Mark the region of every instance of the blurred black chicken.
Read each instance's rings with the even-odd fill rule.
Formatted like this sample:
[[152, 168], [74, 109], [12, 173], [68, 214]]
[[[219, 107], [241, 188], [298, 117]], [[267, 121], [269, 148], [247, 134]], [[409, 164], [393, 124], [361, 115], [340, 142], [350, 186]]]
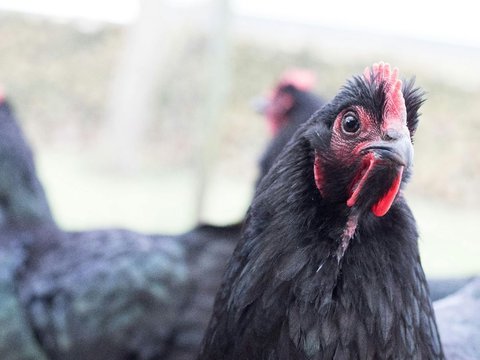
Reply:
[[37, 177], [32, 153], [17, 123], [10, 106], [4, 99], [0, 99], [0, 318], [2, 329], [0, 333], [0, 356], [1, 360], [82, 359], [192, 359], [198, 352], [199, 346], [209, 319], [216, 290], [221, 280], [222, 270], [238, 239], [240, 226], [222, 227], [203, 225], [188, 233], [176, 236], [146, 235], [126, 230], [114, 229], [79, 232], [66, 232], [56, 227], [44, 191]]
[[32, 153], [14, 119], [11, 108], [5, 100], [3, 93], [0, 88], [0, 322], [1, 326], [0, 337], [0, 358], [8, 360], [12, 359], [39, 360], [47, 359], [36, 340], [35, 335], [28, 320], [28, 313], [19, 299], [17, 278], [18, 272], [25, 262], [27, 257], [27, 247], [32, 242], [31, 229], [35, 229], [42, 233], [42, 223], [47, 228], [53, 224], [52, 216], [42, 187], [36, 176]]
[[418, 111], [423, 101], [422, 92], [410, 81], [403, 85], [388, 65], [380, 63], [348, 82], [333, 100], [314, 115], [296, 134], [259, 186], [247, 216], [244, 234], [230, 261], [215, 302], [214, 313], [205, 337], [199, 359], [436, 359], [444, 357], [425, 278], [420, 262], [415, 221], [400, 189], [409, 178], [413, 153], [411, 140], [418, 123]]
[[307, 70], [299, 69], [290, 69], [282, 74], [278, 83], [273, 90], [268, 99], [262, 105], [259, 110], [266, 117], [271, 135], [272, 139], [263, 154], [260, 160], [260, 174], [257, 180], [257, 185], [269, 171], [277, 157], [296, 132], [300, 125], [307, 121], [314, 112], [322, 107], [324, 103], [323, 99], [317, 95], [312, 91], [315, 83], [315, 77], [313, 73]]
[[26, 224], [53, 223], [53, 218], [42, 186], [37, 177], [32, 152], [25, 138], [14, 117], [12, 108], [6, 100], [2, 92], [0, 90], [0, 167], [2, 171], [0, 178], [0, 226], [7, 224]]
[[[114, 230], [78, 233], [70, 233], [59, 230], [53, 221], [43, 189], [37, 178], [31, 151], [18, 126], [8, 103], [0, 101], [1, 162], [1, 203], [2, 219], [0, 239], [2, 250], [2, 265], [2, 269], [8, 269], [4, 289], [9, 291], [10, 308], [2, 307], [2, 335], [7, 336], [0, 346], [1, 359], [40, 359], [45, 354], [51, 359], [119, 359], [131, 357], [143, 359], [162, 352], [172, 340], [172, 330], [183, 304], [181, 300], [189, 290], [188, 263], [182, 245], [166, 237], [159, 239], [126, 231]], [[19, 340], [12, 341], [13, 334], [20, 333], [31, 341], [24, 353], [19, 352]], [[158, 322], [164, 324], [163, 328], [158, 328]]]

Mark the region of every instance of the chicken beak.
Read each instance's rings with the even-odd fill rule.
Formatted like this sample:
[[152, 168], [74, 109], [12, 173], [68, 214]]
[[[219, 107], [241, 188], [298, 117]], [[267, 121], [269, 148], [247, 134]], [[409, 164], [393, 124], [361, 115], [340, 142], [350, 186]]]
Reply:
[[400, 188], [402, 177], [404, 170], [411, 165], [413, 158], [413, 147], [409, 136], [404, 135], [388, 141], [383, 140], [371, 143], [361, 151], [374, 156], [376, 164], [380, 165], [383, 163], [388, 166], [394, 165], [396, 174], [393, 181], [384, 195], [377, 201], [373, 205], [371, 209], [372, 213], [379, 217], [383, 216], [388, 212], [392, 205]]
[[251, 101], [251, 106], [256, 113], [260, 115], [265, 115], [268, 107], [270, 105], [270, 101], [268, 98], [259, 96], [254, 98]]
[[389, 210], [393, 203], [400, 188], [401, 183], [404, 170], [411, 165], [413, 158], [413, 148], [409, 136], [400, 136], [395, 139], [389, 140], [381, 140], [368, 143], [360, 152], [363, 156], [363, 164], [362, 169], [352, 185], [352, 190], [350, 196], [347, 201], [347, 206], [351, 207], [355, 206], [365, 185], [374, 169], [385, 168], [393, 175], [384, 193], [373, 205], [371, 209], [376, 216], [384, 216]]
[[361, 150], [361, 154], [364, 155], [372, 153], [377, 161], [389, 161], [399, 166], [407, 168], [412, 164], [413, 158], [413, 147], [409, 137], [407, 136], [403, 136], [394, 140], [382, 140], [369, 143], [368, 145]]

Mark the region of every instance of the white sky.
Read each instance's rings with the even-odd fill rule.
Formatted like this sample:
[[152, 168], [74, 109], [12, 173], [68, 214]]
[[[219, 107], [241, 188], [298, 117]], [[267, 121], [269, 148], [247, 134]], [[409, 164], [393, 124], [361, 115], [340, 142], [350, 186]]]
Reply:
[[[235, 14], [264, 18], [298, 22], [345, 29], [378, 31], [387, 34], [393, 34], [477, 47], [480, 47], [480, 23], [475, 2], [468, 0], [460, 0], [445, 2], [449, 5], [442, 5], [440, 1], [404, 0], [392, 2], [376, 0], [297, 0], [293, 1], [271, 0], [231, 0], [233, 10]], [[135, 19], [139, 11], [139, 0], [0, 0], [0, 9], [7, 9], [65, 17], [74, 17], [121, 23], [129, 23]], [[168, 3], [185, 6], [208, 2], [208, 0], [167, 0]]]
[[[293, 20], [305, 23], [316, 24], [333, 27], [379, 31], [408, 36], [475, 46], [480, 46], [480, 23], [478, 15], [478, 6], [473, 5], [477, 2], [467, 0], [445, 1], [406, 0], [396, 1], [366, 0], [331, 0], [325, 1], [299, 0], [284, 2], [285, 6], [279, 6], [280, 1], [270, 0], [235, 0], [237, 11], [244, 14], [252, 14], [286, 20]], [[443, 3], [447, 5], [439, 5]]]

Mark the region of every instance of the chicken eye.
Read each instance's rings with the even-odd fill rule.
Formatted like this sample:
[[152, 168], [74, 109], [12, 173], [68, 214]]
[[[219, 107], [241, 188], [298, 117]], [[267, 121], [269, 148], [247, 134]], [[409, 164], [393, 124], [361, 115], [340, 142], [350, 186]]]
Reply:
[[349, 112], [344, 115], [342, 119], [342, 128], [344, 132], [352, 134], [353, 133], [357, 132], [360, 127], [360, 123], [357, 117], [354, 113]]

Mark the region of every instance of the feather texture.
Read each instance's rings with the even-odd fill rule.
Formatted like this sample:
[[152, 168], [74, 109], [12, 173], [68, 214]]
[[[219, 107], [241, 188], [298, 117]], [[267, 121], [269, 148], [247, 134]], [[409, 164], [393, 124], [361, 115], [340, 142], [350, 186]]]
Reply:
[[[380, 126], [385, 95], [383, 84], [358, 77], [348, 83], [332, 101], [315, 114], [296, 134], [259, 186], [246, 220], [245, 232], [229, 263], [216, 299], [214, 311], [199, 359], [385, 359], [397, 358], [444, 359], [425, 278], [419, 258], [415, 220], [403, 197], [398, 195], [390, 209], [381, 219], [372, 214], [367, 206], [358, 209], [358, 224], [341, 259], [336, 256], [340, 240], [353, 210], [346, 206], [348, 180], [355, 165], [342, 165], [329, 150], [333, 125], [342, 109], [360, 105], [373, 116]], [[321, 156], [325, 182], [320, 195], [313, 175], [315, 153]], [[382, 172], [374, 174], [377, 180], [369, 185], [370, 193], [377, 191], [376, 186], [382, 187]], [[416, 112], [411, 109], [411, 98], [405, 98], [408, 117], [416, 117]], [[368, 194], [360, 194], [359, 203], [369, 202]]]

